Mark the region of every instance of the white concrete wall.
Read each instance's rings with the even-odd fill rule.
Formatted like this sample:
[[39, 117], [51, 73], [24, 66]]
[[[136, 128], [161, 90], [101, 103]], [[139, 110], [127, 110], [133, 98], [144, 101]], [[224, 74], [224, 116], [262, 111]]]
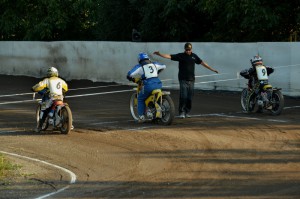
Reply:
[[[167, 65], [167, 69], [161, 74], [161, 79], [172, 79], [164, 82], [164, 86], [170, 86], [174, 88], [178, 88], [178, 82], [177, 78], [178, 70], [178, 63], [173, 61], [156, 56], [152, 54], [156, 49], [163, 53], [174, 54], [179, 52], [183, 52], [184, 43], [145, 43], [123, 42], [106, 42], [72, 41], [50, 42], [28, 42], [2, 41], [0, 44], [0, 74], [15, 75], [22, 75], [38, 77], [44, 76], [46, 69], [50, 66], [57, 66], [61, 76], [68, 80], [75, 79], [88, 79], [94, 81], [114, 82], [127, 84], [126, 74], [128, 70], [137, 63], [137, 54], [142, 51], [148, 53], [152, 60], [163, 62]], [[198, 64], [196, 68], [196, 76], [203, 76], [196, 78], [196, 88], [203, 89], [211, 89], [240, 91], [245, 85], [247, 81], [238, 75], [241, 70], [250, 67], [250, 58], [259, 53], [263, 58], [266, 65], [275, 67], [275, 73], [270, 76], [270, 83], [275, 87], [281, 87], [284, 94], [292, 96], [300, 96], [300, 43], [296, 42], [268, 43], [193, 43], [193, 52], [197, 54], [205, 61], [221, 73], [217, 75]]]

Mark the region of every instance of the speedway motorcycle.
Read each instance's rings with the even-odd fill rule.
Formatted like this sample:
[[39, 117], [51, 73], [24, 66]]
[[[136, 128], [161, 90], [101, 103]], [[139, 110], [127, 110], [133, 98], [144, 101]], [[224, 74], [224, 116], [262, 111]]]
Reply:
[[284, 98], [280, 88], [274, 88], [269, 84], [268, 80], [268, 76], [266, 67], [262, 65], [257, 65], [259, 66], [255, 66], [256, 73], [254, 77], [249, 77], [253, 79], [253, 87], [244, 88], [241, 93], [241, 102], [242, 110], [249, 113], [252, 112], [258, 112], [263, 113], [261, 112], [267, 111], [271, 113], [271, 115], [278, 115], [282, 112], [284, 105]]
[[[162, 91], [161, 89], [157, 89], [152, 91], [151, 95], [145, 100], [146, 109], [145, 110], [145, 119], [151, 121], [160, 123], [164, 125], [169, 125], [172, 123], [175, 116], [175, 109], [173, 101], [171, 97], [170, 96], [170, 92], [166, 91]], [[142, 81], [138, 80], [134, 81], [137, 85], [130, 99], [130, 111], [132, 116], [134, 120], [138, 120], [139, 119], [137, 105], [138, 107], [138, 102], [137, 98], [138, 94], [142, 88]]]
[[[58, 130], [63, 134], [68, 134], [72, 129], [72, 113], [70, 108], [68, 104], [60, 100], [54, 100], [52, 106], [55, 106], [53, 117], [50, 117], [48, 114], [49, 111], [44, 111], [45, 109], [45, 104], [46, 103], [41, 100], [37, 100], [38, 104], [36, 110], [36, 116], [37, 128], [39, 125], [40, 120], [44, 117], [45, 118], [41, 128], [41, 132], [47, 130], [49, 126], [51, 126], [53, 130]], [[35, 99], [35, 92], [34, 94], [33, 99]], [[43, 115], [46, 114], [46, 116]]]

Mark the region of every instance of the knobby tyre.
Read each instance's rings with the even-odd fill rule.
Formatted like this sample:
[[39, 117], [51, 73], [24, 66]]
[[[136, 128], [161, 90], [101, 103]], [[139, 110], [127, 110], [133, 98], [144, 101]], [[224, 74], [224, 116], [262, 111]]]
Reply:
[[67, 134], [71, 131], [72, 127], [72, 121], [73, 121], [72, 117], [72, 113], [70, 108], [68, 107], [70, 106], [65, 106], [61, 108], [59, 115], [61, 118], [61, 125], [60, 130], [62, 134]]
[[257, 104], [256, 94], [253, 92], [249, 94], [248, 95], [246, 100], [247, 102], [247, 107], [246, 109], [248, 110], [245, 110], [249, 113], [254, 113], [259, 111], [259, 108]]
[[244, 88], [241, 93], [241, 105], [242, 111], [247, 111], [247, 101], [248, 89], [246, 88]]
[[135, 93], [133, 93], [130, 99], [130, 112], [134, 120], [138, 120], [139, 119], [138, 115], [138, 111], [137, 104], [138, 104], [137, 99], [137, 94]]
[[[36, 128], [38, 128], [40, 120], [41, 104], [38, 104], [36, 110]], [[45, 118], [41, 129], [43, 131], [45, 131], [48, 127], [49, 125], [47, 119], [49, 119], [44, 117], [46, 116], [44, 115], [43, 117]]]
[[270, 110], [272, 115], [280, 115], [283, 109], [284, 105], [284, 98], [280, 90], [274, 90], [272, 94], [272, 109]]
[[160, 120], [162, 124], [166, 125], [170, 125], [173, 121], [175, 116], [175, 107], [172, 98], [168, 95], [163, 95], [162, 98], [162, 102], [161, 106], [162, 110], [162, 116], [161, 120]]

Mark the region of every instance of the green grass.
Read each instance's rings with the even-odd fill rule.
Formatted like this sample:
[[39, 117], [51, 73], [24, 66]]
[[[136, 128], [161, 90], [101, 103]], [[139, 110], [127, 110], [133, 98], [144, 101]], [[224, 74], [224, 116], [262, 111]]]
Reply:
[[20, 167], [19, 165], [13, 164], [2, 154], [0, 154], [0, 185], [5, 185], [9, 184], [10, 180], [11, 179], [15, 176], [16, 172]]

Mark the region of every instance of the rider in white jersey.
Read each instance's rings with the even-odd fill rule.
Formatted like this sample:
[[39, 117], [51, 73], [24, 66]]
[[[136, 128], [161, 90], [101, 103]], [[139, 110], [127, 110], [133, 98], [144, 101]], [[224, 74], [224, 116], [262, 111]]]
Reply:
[[47, 113], [51, 118], [53, 115], [54, 109], [55, 107], [51, 108], [52, 105], [55, 100], [63, 101], [64, 95], [64, 93], [68, 91], [68, 86], [66, 82], [62, 79], [58, 77], [58, 70], [54, 67], [50, 67], [47, 71], [47, 78], [45, 78], [37, 84], [32, 87], [33, 92], [39, 92], [39, 94], [43, 95], [42, 104], [42, 109], [40, 117], [40, 123], [38, 128], [37, 131], [41, 131], [41, 125], [42, 125]]
[[138, 112], [140, 120], [140, 121], [144, 121], [145, 101], [149, 95], [150, 95], [153, 90], [162, 88], [162, 83], [158, 77], [158, 73], [167, 67], [165, 65], [158, 62], [151, 62], [149, 57], [148, 54], [144, 53], [139, 53], [138, 56], [138, 60], [139, 64], [135, 65], [127, 74], [127, 79], [131, 81], [135, 81], [135, 78], [140, 78], [143, 82], [143, 87], [138, 95]]

